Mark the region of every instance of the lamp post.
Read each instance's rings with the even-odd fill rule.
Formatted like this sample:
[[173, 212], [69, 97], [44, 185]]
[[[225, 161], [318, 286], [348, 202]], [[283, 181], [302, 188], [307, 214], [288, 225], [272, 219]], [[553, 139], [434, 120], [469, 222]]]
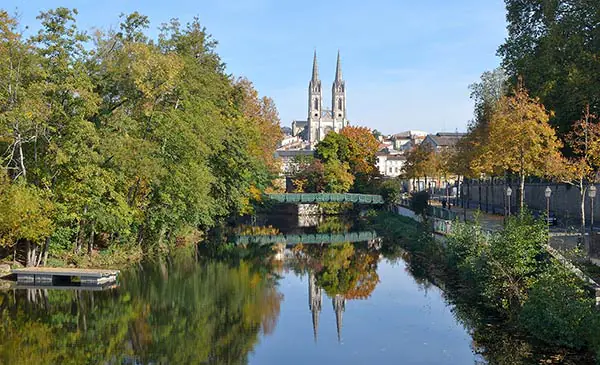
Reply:
[[509, 187], [507, 187], [506, 192], [508, 203], [508, 216], [510, 216], [511, 212], [510, 213], [511, 205], [511, 201], [512, 189]]
[[550, 238], [549, 234], [550, 226], [549, 207], [550, 199], [552, 192], [551, 188], [548, 186], [547, 186], [544, 193], [546, 198], [546, 221], [548, 229], [548, 241]]
[[594, 200], [596, 196], [596, 189], [595, 185], [591, 185], [588, 190], [588, 195], [590, 199], [591, 205], [590, 231], [592, 232], [593, 231], [594, 213]]

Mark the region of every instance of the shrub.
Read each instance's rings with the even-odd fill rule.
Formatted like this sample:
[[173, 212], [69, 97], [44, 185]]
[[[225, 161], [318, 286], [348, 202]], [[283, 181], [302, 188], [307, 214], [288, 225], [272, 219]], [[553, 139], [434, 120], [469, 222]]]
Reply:
[[426, 215], [429, 204], [429, 193], [426, 191], [415, 192], [411, 194], [410, 201], [410, 205], [411, 209], [417, 214], [424, 216]]
[[583, 288], [578, 278], [556, 263], [551, 269], [539, 276], [538, 280], [531, 287], [528, 298], [524, 304], [520, 316], [520, 324], [535, 337], [550, 344], [580, 348], [584, 347], [592, 341], [593, 332], [600, 323], [598, 319], [598, 313], [593, 310], [594, 301]]

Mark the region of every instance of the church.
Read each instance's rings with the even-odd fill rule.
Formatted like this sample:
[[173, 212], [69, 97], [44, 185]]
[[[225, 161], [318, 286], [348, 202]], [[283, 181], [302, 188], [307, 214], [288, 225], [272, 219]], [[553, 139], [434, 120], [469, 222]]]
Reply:
[[332, 87], [331, 109], [323, 108], [323, 101], [321, 83], [319, 77], [316, 51], [315, 50], [313, 62], [312, 77], [309, 83], [308, 94], [308, 115], [307, 120], [294, 120], [292, 123], [292, 136], [299, 136], [307, 142], [312, 149], [318, 142], [323, 140], [328, 132], [333, 131], [338, 132], [349, 124], [346, 115], [346, 92], [345, 83], [342, 77], [340, 55], [338, 50], [335, 78]]

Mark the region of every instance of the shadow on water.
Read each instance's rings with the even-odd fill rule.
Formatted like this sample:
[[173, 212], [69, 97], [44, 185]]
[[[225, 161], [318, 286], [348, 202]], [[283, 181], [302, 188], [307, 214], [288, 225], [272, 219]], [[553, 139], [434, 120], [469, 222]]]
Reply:
[[[389, 245], [385, 240], [374, 242], [296, 245], [280, 257], [271, 245], [232, 245], [224, 233], [194, 247], [183, 249], [168, 257], [143, 264], [122, 273], [119, 287], [97, 292], [37, 289], [0, 291], [0, 364], [185, 364], [189, 363], [220, 364], [248, 363], [259, 343], [267, 340], [277, 327], [284, 297], [278, 285], [286, 276], [307, 277], [309, 306], [315, 340], [323, 294], [331, 298], [340, 342], [341, 314], [350, 301], [369, 301], [381, 281], [379, 270], [380, 260], [406, 262], [407, 271], [421, 287], [439, 286], [457, 322], [467, 329], [472, 338], [472, 350], [481, 355], [481, 363], [500, 364], [537, 364], [542, 359], [551, 363], [582, 364], [587, 359], [578, 359], [571, 354], [539, 348], [497, 324], [476, 305], [461, 297], [460, 288], [445, 282], [420, 260], [398, 247]], [[314, 233], [336, 233], [370, 228], [358, 220], [328, 219], [308, 229]], [[250, 225], [237, 226], [237, 233], [302, 233], [305, 227], [282, 227], [274, 225], [274, 220], [265, 220], [266, 226]], [[289, 356], [304, 349], [289, 347]], [[378, 328], [367, 328], [369, 333], [376, 333]], [[389, 358], [390, 362], [402, 361]]]

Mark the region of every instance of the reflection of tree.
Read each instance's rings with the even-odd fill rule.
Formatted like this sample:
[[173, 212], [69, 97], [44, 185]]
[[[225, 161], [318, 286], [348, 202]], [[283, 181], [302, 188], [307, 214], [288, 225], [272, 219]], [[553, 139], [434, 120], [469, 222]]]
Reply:
[[323, 220], [316, 228], [318, 233], [341, 233], [348, 232], [352, 226], [352, 223], [344, 220], [339, 216], [326, 216]]
[[168, 261], [161, 264], [145, 265], [142, 270], [124, 273], [121, 288], [107, 292], [69, 292], [49, 291], [45, 299], [33, 304], [25, 300], [26, 293], [19, 291], [15, 301], [11, 296], [3, 296], [0, 308], [0, 337], [2, 341], [0, 348], [0, 364], [64, 364], [127, 363], [134, 359], [140, 363], [200, 363], [215, 364], [244, 363], [257, 342], [261, 333], [268, 334], [274, 329], [279, 313], [281, 298], [274, 281], [251, 265], [244, 262], [234, 267], [224, 263], [212, 262], [200, 264], [190, 259]]
[[380, 281], [376, 271], [379, 255], [377, 251], [353, 245], [349, 243], [341, 243], [327, 246], [308, 245], [302, 246], [298, 245], [293, 250], [296, 259], [293, 268], [296, 272], [315, 271], [316, 283], [331, 297], [341, 295], [348, 299], [367, 299]]
[[276, 235], [280, 233], [279, 229], [271, 226], [259, 226], [241, 225], [235, 228], [238, 235], [254, 235], [258, 236], [263, 235]]

